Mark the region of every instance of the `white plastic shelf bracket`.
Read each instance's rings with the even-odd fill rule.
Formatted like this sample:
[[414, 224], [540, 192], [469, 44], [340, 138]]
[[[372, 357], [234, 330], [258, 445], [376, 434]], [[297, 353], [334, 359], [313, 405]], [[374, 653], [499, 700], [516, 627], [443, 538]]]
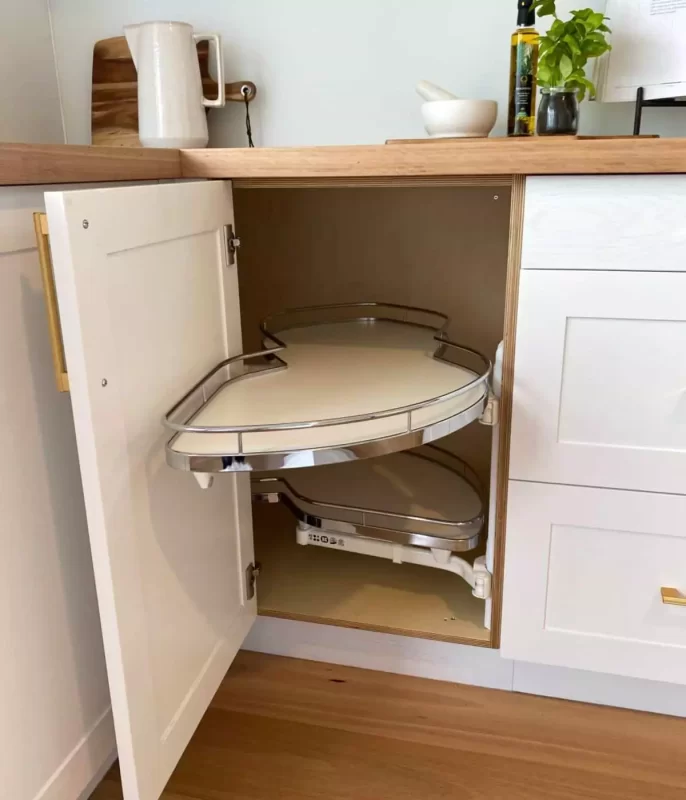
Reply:
[[214, 476], [208, 473], [194, 472], [193, 474], [201, 489], [208, 489], [212, 487], [214, 480]]
[[479, 420], [480, 423], [486, 426], [493, 427], [497, 426], [499, 423], [499, 400], [497, 396], [490, 391], [486, 405]]

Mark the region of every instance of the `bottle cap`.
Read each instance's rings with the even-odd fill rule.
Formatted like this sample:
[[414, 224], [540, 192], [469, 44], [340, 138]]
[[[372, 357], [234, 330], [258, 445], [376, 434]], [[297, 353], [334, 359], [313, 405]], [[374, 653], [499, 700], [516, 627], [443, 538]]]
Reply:
[[517, 25], [520, 27], [532, 27], [535, 23], [535, 10], [531, 7], [534, 0], [518, 0], [518, 16]]

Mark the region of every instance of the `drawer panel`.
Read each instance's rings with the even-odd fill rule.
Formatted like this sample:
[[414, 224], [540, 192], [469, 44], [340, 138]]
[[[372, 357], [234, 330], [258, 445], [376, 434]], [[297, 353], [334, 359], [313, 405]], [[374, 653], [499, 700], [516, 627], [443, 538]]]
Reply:
[[686, 278], [686, 274], [559, 271], [531, 271], [521, 276], [515, 369], [510, 476], [515, 479], [686, 494]]
[[686, 684], [686, 606], [666, 605], [661, 598], [662, 586], [686, 592], [686, 497], [512, 481], [509, 488], [502, 640], [503, 655], [509, 658], [675, 683]]
[[686, 271], [686, 175], [641, 175], [631, 176], [602, 176], [545, 176], [527, 178], [526, 186], [522, 260], [522, 269], [565, 269], [639, 271]]

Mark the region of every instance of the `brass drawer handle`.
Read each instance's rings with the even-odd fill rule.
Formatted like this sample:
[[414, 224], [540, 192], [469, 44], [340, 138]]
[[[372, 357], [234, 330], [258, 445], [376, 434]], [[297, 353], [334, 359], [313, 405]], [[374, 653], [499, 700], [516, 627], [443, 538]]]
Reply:
[[47, 217], [45, 213], [35, 212], [33, 216], [43, 285], [46, 301], [49, 331], [53, 362], [57, 387], [59, 392], [69, 392], [69, 386], [56, 291], [49, 244]]
[[686, 606], [686, 596], [674, 588], [668, 587], [661, 587], [662, 603], [669, 605]]

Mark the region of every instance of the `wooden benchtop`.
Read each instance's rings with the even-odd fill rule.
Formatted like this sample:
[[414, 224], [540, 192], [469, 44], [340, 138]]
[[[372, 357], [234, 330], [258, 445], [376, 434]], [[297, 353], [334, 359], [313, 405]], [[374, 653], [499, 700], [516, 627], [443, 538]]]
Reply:
[[182, 178], [180, 163], [180, 151], [175, 149], [154, 149], [65, 145], [56, 145], [0, 143], [0, 185], [56, 184], [78, 182], [97, 182]]
[[248, 148], [179, 150], [55, 145], [0, 144], [0, 185], [187, 178], [290, 179], [403, 178], [430, 177], [538, 175], [545, 174], [605, 174], [686, 173], [686, 139], [629, 138], [613, 139], [578, 139], [562, 137], [558, 138], [507, 139], [501, 138], [433, 143], [289, 148]]
[[557, 174], [646, 173], [686, 173], [686, 139], [631, 138], [613, 139], [580, 139], [560, 137], [523, 139], [498, 138], [414, 144], [294, 148], [215, 149], [181, 151], [182, 172], [185, 177], [277, 178], [307, 178], [477, 176]]

